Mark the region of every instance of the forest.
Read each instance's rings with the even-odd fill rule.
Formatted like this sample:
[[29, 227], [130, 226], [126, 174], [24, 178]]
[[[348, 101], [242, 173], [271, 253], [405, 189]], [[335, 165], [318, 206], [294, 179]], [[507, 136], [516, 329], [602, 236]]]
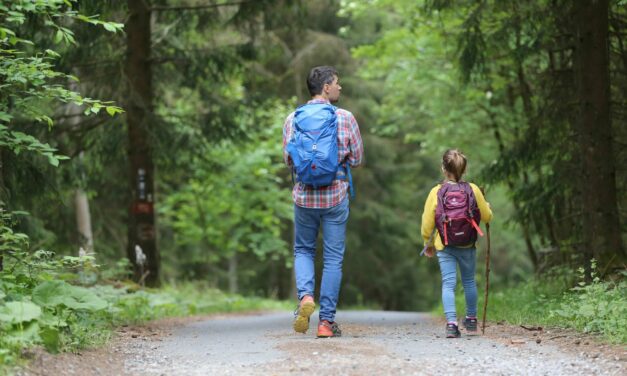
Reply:
[[[305, 80], [311, 68], [327, 64], [336, 68], [343, 86], [339, 106], [352, 112], [360, 127], [365, 153], [363, 166], [352, 171], [356, 196], [351, 198], [340, 306], [407, 311], [437, 310], [441, 291], [438, 263], [420, 256], [423, 245], [420, 229], [423, 206], [430, 190], [441, 180], [441, 153], [459, 147], [470, 159], [466, 179], [482, 187], [492, 208], [490, 284], [497, 300], [528, 292], [535, 300], [547, 286], [556, 299], [563, 294], [586, 294], [591, 301], [583, 312], [571, 300], [556, 301], [555, 321], [606, 314], [615, 321], [580, 328], [605, 333], [604, 324], [620, 331], [607, 334], [617, 342], [626, 341], [627, 218], [627, 0], [546, 1], [444, 0], [124, 0], [0, 0], [0, 334], [0, 363], [9, 362], [23, 344], [42, 343], [51, 351], [79, 346], [72, 340], [93, 314], [110, 323], [144, 319], [151, 300], [177, 288], [199, 301], [223, 294], [245, 301], [296, 301], [293, 272], [293, 212], [291, 172], [283, 162], [281, 131], [287, 115], [310, 98]], [[486, 238], [478, 241], [477, 284], [485, 283]], [[144, 294], [131, 301], [124, 298], [136, 291]], [[121, 313], [133, 305], [134, 316]], [[317, 264], [323, 264], [320, 243]]]

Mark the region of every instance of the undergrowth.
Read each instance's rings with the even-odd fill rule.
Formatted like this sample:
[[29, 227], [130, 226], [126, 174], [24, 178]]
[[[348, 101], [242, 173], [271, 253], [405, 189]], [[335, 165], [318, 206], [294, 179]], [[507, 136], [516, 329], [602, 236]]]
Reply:
[[[576, 272], [563, 268], [555, 269], [543, 276], [518, 285], [490, 292], [487, 313], [487, 320], [493, 322], [505, 322], [516, 325], [571, 328], [581, 332], [599, 334], [608, 342], [623, 344], [627, 343], [627, 283], [625, 279], [627, 273], [623, 272], [618, 281], [604, 281], [597, 276], [596, 265], [593, 259], [591, 277], [587, 278], [582, 267]], [[458, 314], [463, 314], [465, 309], [463, 290], [459, 287], [456, 296]], [[478, 317], [482, 319], [485, 286], [479, 286]], [[444, 315], [441, 304], [435, 311], [439, 315]], [[592, 281], [587, 284], [587, 279]]]

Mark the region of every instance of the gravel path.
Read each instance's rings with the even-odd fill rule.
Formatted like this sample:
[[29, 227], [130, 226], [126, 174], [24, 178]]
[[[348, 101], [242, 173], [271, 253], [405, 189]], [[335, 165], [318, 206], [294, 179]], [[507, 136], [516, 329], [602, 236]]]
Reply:
[[276, 313], [218, 318], [196, 322], [174, 328], [168, 337], [147, 336], [122, 343], [114, 352], [124, 354], [124, 369], [130, 375], [280, 375], [308, 373], [342, 375], [434, 375], [440, 374], [487, 375], [625, 375], [625, 358], [596, 354], [589, 356], [571, 351], [564, 351], [544, 341], [524, 340], [509, 342], [481, 336], [467, 336], [464, 332], [461, 339], [447, 339], [443, 337], [444, 325], [427, 314], [398, 312], [364, 311], [342, 311], [336, 315], [345, 335], [341, 338], [315, 339], [316, 320], [312, 320], [310, 331], [304, 335], [292, 332], [290, 313]]

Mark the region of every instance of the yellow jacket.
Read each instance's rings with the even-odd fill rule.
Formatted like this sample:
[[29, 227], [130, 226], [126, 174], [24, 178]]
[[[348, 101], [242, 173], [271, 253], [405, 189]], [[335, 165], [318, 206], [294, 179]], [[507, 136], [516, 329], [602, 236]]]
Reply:
[[[431, 190], [425, 203], [422, 219], [421, 231], [425, 246], [427, 245], [433, 244], [438, 252], [445, 248], [437, 230], [435, 230], [435, 214], [437, 203], [437, 193], [442, 184], [439, 184]], [[492, 212], [489, 203], [485, 200], [484, 196], [478, 187], [474, 184], [470, 183], [479, 209], [481, 214], [481, 221], [488, 224], [492, 218]], [[431, 239], [432, 235], [435, 231], [434, 239]], [[454, 182], [448, 182], [452, 184]]]

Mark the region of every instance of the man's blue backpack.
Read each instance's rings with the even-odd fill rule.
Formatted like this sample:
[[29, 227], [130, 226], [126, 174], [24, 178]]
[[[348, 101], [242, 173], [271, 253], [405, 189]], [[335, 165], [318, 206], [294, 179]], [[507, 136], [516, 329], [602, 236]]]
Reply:
[[286, 148], [292, 160], [295, 173], [298, 181], [315, 188], [331, 185], [335, 179], [344, 179], [348, 177], [352, 187], [350, 176], [350, 169], [347, 163], [345, 167], [338, 163], [338, 150], [337, 139], [338, 125], [336, 111], [336, 107], [326, 103], [312, 103], [303, 105], [297, 108], [293, 120], [293, 135]]

